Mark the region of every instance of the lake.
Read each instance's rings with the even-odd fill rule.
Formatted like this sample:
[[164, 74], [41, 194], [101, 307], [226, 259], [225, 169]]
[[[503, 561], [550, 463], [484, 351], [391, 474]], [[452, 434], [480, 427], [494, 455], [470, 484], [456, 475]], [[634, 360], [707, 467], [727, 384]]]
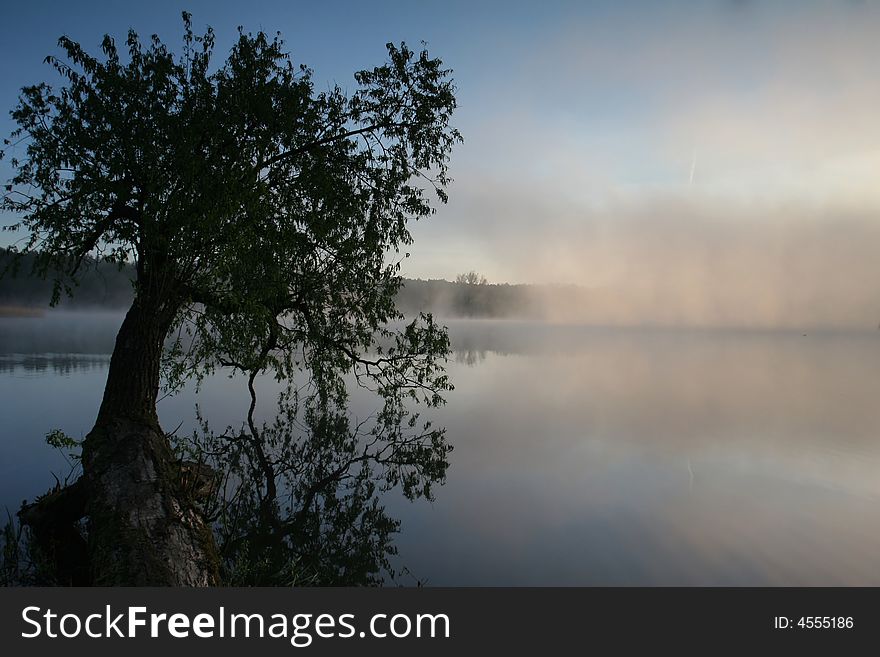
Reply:
[[[386, 499], [391, 513], [403, 521], [395, 562], [429, 585], [880, 585], [880, 333], [789, 332], [607, 329], [510, 321], [448, 321], [456, 352], [448, 368], [456, 388], [436, 415], [455, 447], [446, 485], [438, 489], [435, 503], [409, 502], [394, 494]], [[22, 500], [44, 492], [66, 468], [63, 458], [42, 442], [46, 432], [57, 427], [78, 438], [90, 430], [100, 399], [110, 350], [121, 314], [58, 312], [39, 318], [0, 318], [0, 504], [14, 512]], [[164, 429], [193, 428], [196, 402], [216, 427], [241, 423], [248, 404], [242, 379], [215, 375], [197, 395], [191, 388], [159, 402]], [[369, 413], [371, 400], [358, 392], [352, 402], [356, 413]]]

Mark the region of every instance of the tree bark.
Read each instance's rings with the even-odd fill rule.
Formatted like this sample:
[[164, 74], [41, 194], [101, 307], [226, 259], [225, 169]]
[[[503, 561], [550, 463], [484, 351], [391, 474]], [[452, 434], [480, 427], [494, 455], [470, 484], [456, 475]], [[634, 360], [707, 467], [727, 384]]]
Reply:
[[120, 586], [204, 586], [216, 584], [218, 579], [218, 559], [211, 529], [204, 519], [191, 488], [183, 485], [181, 466], [174, 458], [167, 438], [159, 425], [156, 408], [163, 343], [176, 309], [170, 302], [139, 295], [124, 319], [115, 343], [102, 402], [95, 425], [86, 438], [83, 448], [83, 475], [88, 490], [86, 505], [89, 567], [93, 584]]

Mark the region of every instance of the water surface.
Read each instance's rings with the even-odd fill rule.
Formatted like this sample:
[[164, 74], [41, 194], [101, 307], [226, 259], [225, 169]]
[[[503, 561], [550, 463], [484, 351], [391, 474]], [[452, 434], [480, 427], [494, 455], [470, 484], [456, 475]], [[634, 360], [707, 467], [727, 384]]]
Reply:
[[[437, 415], [455, 446], [448, 481], [431, 504], [388, 497], [390, 512], [403, 520], [397, 563], [431, 585], [880, 585], [880, 334], [625, 330], [508, 322], [450, 322], [456, 354], [449, 367], [456, 389]], [[0, 431], [0, 504], [15, 509], [23, 498], [42, 493], [67, 466], [41, 440], [54, 427], [79, 437], [89, 430], [99, 403], [114, 331], [121, 316], [60, 314], [40, 318], [0, 319], [0, 395], [4, 415]], [[191, 389], [159, 403], [164, 428], [192, 429], [196, 401], [217, 427], [240, 423], [247, 404], [242, 380], [217, 375], [197, 394]], [[354, 395], [354, 412], [368, 414], [374, 401], [367, 394]]]

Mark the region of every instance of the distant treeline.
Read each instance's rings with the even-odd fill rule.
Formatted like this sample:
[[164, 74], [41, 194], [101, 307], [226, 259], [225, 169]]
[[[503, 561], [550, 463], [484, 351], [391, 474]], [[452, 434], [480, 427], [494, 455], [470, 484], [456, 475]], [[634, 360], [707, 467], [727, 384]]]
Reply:
[[542, 315], [542, 302], [535, 286], [523, 285], [453, 282], [442, 280], [433, 280], [407, 279], [397, 298], [397, 305], [404, 314], [409, 315], [422, 311], [430, 311], [440, 316], [455, 317], [478, 317], [493, 318], [516, 317], [537, 317]]
[[[62, 293], [59, 307], [83, 309], [88, 308], [124, 308], [131, 304], [133, 292], [131, 281], [135, 275], [132, 265], [124, 266], [120, 269], [117, 265], [86, 260], [82, 265], [78, 283], [71, 298]], [[17, 265], [17, 271], [12, 269], [14, 256], [7, 249], [0, 249], [0, 306], [37, 307], [46, 307], [51, 299], [53, 288], [53, 281], [51, 276], [44, 278], [33, 274], [35, 256], [29, 254], [21, 256]]]
[[[457, 277], [459, 281], [406, 279], [397, 299], [398, 308], [408, 317], [423, 311], [446, 317], [503, 318], [539, 318], [545, 316], [549, 301], [555, 297], [563, 297], [571, 301], [578, 295], [577, 288], [526, 285], [488, 284], [484, 278], [471, 274]], [[62, 293], [60, 307], [71, 309], [101, 308], [108, 309], [128, 308], [132, 299], [133, 266], [120, 268], [111, 264], [88, 261], [83, 265], [80, 279], [71, 299]], [[0, 249], [0, 273], [7, 271], [0, 278], [0, 306], [27, 308], [47, 307], [52, 295], [52, 277], [45, 279], [32, 274], [34, 256], [24, 256], [20, 259], [17, 275], [13, 276], [7, 269], [14, 257], [6, 249]]]

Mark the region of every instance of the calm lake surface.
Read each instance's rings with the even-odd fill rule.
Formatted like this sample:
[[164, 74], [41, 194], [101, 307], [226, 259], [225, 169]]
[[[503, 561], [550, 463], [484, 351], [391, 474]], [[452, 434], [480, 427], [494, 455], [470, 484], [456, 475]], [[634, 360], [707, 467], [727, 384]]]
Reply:
[[[433, 504], [388, 496], [388, 509], [403, 521], [396, 562], [430, 585], [880, 585], [880, 334], [620, 330], [493, 321], [449, 321], [456, 353], [449, 370], [456, 388], [435, 418], [446, 426], [454, 449], [448, 480]], [[46, 432], [57, 427], [78, 438], [90, 430], [102, 393], [110, 347], [122, 315], [58, 313], [41, 318], [0, 319], [0, 504], [14, 512], [22, 500], [44, 492], [66, 468], [63, 459], [42, 441]], [[247, 401], [243, 380], [217, 375], [197, 394], [191, 389], [159, 403], [164, 428], [193, 429], [196, 403], [216, 428], [242, 423]], [[374, 400], [359, 392], [352, 401], [355, 413], [369, 414]], [[272, 412], [271, 395], [265, 395], [264, 412]]]

